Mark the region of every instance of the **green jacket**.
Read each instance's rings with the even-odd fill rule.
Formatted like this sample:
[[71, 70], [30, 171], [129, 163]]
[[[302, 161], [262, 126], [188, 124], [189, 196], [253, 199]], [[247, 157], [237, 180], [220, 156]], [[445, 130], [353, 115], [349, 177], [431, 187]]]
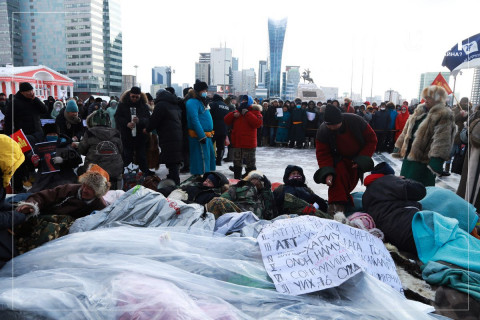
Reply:
[[258, 217], [261, 219], [271, 219], [276, 216], [276, 210], [272, 191], [268, 187], [259, 191], [257, 189], [250, 181], [241, 180], [235, 185], [231, 186], [229, 190], [220, 196], [233, 202], [244, 211], [251, 211]]

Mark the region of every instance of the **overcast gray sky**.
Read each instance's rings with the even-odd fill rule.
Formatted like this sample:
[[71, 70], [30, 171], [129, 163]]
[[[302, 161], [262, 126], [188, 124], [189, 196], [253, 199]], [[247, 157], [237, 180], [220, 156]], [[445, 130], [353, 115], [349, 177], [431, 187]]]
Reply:
[[[233, 56], [239, 57], [239, 69], [255, 68], [258, 72], [258, 61], [268, 57], [268, 17], [279, 18], [288, 17], [283, 53], [282, 71], [286, 65], [299, 65], [302, 69], [309, 68], [316, 85], [338, 87], [340, 96], [343, 92], [350, 92], [351, 82], [355, 93], [361, 93], [363, 69], [363, 97], [370, 96], [373, 72], [373, 94], [383, 96], [385, 91], [391, 88], [400, 92], [405, 99], [417, 97], [420, 74], [424, 72], [449, 71], [441, 65], [445, 53], [456, 43], [480, 32], [479, 14], [480, 0], [449, 1], [445, 0], [405, 0], [401, 1], [377, 0], [356, 1], [352, 0], [322, 1], [318, 0], [284, 1], [246, 0], [240, 1], [216, 0], [194, 1], [186, 0], [180, 1], [122, 0], [123, 46], [123, 74], [135, 74], [134, 65], [138, 65], [138, 79], [145, 91], [149, 91], [152, 67], [170, 65], [175, 71], [171, 78], [174, 83], [194, 82], [194, 66], [201, 52], [209, 52], [211, 48], [225, 45], [233, 50]], [[463, 96], [470, 96], [473, 70], [466, 70], [457, 80], [456, 91]], [[453, 89], [453, 77], [450, 84]]]

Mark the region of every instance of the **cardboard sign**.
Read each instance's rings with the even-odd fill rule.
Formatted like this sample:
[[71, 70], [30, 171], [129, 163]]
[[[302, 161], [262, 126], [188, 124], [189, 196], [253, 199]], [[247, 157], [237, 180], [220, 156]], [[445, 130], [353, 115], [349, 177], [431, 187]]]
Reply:
[[279, 220], [265, 226], [257, 238], [261, 251], [264, 264], [278, 291], [286, 294], [297, 295], [321, 290], [337, 286], [360, 272], [365, 271], [399, 291], [404, 292], [393, 260], [381, 240], [367, 232], [331, 220], [310, 216], [302, 216], [297, 218]]

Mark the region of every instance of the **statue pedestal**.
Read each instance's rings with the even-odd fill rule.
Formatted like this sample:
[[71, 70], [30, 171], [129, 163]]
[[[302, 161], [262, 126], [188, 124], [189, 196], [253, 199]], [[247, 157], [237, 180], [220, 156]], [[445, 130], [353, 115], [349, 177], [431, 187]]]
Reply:
[[314, 83], [299, 83], [297, 88], [297, 92], [296, 97], [298, 97], [303, 101], [308, 101], [312, 100], [316, 102], [320, 101], [324, 102], [325, 100], [325, 96], [322, 90]]

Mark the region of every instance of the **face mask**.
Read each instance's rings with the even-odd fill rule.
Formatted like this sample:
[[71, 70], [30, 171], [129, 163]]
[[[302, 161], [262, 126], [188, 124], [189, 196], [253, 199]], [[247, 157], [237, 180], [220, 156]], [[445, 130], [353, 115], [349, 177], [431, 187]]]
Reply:
[[207, 96], [207, 92], [204, 92], [200, 95], [204, 98], [208, 97]]
[[56, 142], [58, 138], [57, 136], [46, 136], [46, 140], [49, 142]]
[[406, 110], [403, 110], [400, 112], [405, 113], [406, 113]]
[[381, 108], [379, 109], [381, 110], [385, 110], [385, 108], [383, 107]]
[[240, 108], [243, 108], [241, 109], [246, 108], [248, 107], [248, 102], [243, 102], [240, 104]]
[[296, 108], [299, 109], [301, 108], [301, 105], [296, 105]]

